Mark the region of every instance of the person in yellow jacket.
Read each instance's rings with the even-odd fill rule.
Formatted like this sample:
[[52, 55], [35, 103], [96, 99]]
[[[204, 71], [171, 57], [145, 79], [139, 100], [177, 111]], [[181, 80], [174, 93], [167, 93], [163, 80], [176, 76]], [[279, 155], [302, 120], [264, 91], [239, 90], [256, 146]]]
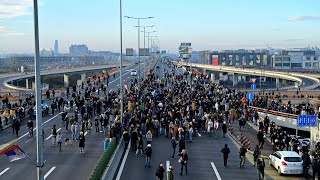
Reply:
[[12, 121], [15, 114], [15, 111], [12, 109], [11, 108], [9, 114], [10, 112], [9, 116], [10, 115], [9, 119]]
[[5, 120], [6, 125], [8, 125], [8, 114], [6, 109], [3, 113], [3, 116]]

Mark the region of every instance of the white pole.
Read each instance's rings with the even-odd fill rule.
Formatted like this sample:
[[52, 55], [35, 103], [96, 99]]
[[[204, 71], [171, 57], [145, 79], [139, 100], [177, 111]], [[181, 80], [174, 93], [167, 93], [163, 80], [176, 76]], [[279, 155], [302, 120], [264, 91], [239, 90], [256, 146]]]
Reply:
[[120, 119], [121, 123], [125, 123], [123, 121], [123, 102], [124, 104], [123, 99], [124, 99], [123, 96], [123, 82], [122, 78], [123, 78], [122, 72], [123, 64], [122, 60], [123, 56], [122, 51], [123, 53], [123, 47], [122, 32], [123, 34], [122, 29], [122, 0], [120, 0], [120, 96], [121, 100]]
[[39, 37], [38, 16], [38, 5], [37, 0], [33, 0], [34, 6], [34, 25], [35, 51], [34, 55], [35, 75], [35, 87], [36, 107], [36, 131], [37, 151], [37, 163], [36, 161], [37, 167], [37, 180], [43, 180], [44, 178], [42, 168], [44, 164], [43, 163], [43, 152], [42, 135], [43, 137], [42, 130], [42, 113], [41, 102], [42, 98], [41, 91], [41, 85], [40, 64], [39, 43]]

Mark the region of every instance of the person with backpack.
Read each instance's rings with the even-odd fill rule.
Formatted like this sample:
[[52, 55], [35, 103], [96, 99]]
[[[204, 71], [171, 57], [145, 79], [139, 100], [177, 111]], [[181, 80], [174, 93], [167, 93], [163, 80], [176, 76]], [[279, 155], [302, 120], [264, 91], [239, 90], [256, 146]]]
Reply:
[[158, 179], [159, 180], [163, 180], [164, 176], [164, 172], [165, 172], [163, 165], [163, 161], [162, 163], [161, 161], [157, 169], [155, 174]]
[[239, 154], [240, 158], [240, 163], [239, 167], [242, 168], [240, 167], [244, 167], [245, 161], [245, 156], [247, 152], [247, 150], [244, 145], [240, 148]]
[[148, 166], [149, 167], [151, 167], [150, 161], [152, 153], [151, 143], [150, 145], [149, 143], [144, 151], [145, 156], [146, 154], [145, 168]]
[[264, 174], [265, 164], [264, 160], [260, 154], [259, 157], [257, 161], [257, 165], [258, 177], [259, 180], [263, 180], [264, 178]]
[[253, 153], [254, 165], [252, 166], [256, 166], [257, 162], [258, 159], [261, 154], [261, 149], [260, 151], [259, 145], [256, 145], [255, 149]]
[[225, 144], [225, 146], [221, 151], [222, 154], [223, 152], [224, 164], [224, 168], [228, 167], [227, 166], [227, 162], [228, 156], [230, 152], [230, 149], [229, 149], [227, 144]]

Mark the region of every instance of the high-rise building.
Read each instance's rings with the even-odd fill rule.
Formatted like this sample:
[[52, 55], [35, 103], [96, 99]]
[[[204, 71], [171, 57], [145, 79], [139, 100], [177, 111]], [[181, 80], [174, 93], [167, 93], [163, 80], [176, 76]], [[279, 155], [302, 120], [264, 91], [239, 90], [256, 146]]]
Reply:
[[54, 47], [54, 56], [58, 56], [59, 52], [58, 47], [58, 40], [55, 40]]

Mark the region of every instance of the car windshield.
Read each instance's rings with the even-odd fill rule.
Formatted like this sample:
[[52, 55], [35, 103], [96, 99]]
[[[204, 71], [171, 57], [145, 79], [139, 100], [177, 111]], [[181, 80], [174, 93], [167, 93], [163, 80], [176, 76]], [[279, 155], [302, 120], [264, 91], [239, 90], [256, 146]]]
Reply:
[[284, 157], [284, 160], [287, 162], [301, 162], [302, 161], [301, 157]]

